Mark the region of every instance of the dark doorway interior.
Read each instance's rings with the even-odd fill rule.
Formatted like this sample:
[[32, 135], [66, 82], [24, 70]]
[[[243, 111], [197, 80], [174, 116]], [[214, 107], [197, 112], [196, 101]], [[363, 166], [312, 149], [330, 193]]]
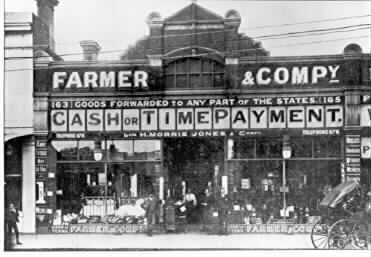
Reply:
[[[214, 181], [214, 174], [215, 166], [219, 165], [219, 172], [222, 172], [223, 168], [224, 154], [224, 142], [223, 138], [183, 138], [179, 139], [164, 139], [164, 164], [168, 171], [168, 186], [171, 197], [178, 200], [182, 199], [182, 181], [186, 181], [186, 187], [193, 192], [198, 200], [202, 198], [208, 183]], [[195, 221], [197, 224], [198, 220], [196, 217]]]

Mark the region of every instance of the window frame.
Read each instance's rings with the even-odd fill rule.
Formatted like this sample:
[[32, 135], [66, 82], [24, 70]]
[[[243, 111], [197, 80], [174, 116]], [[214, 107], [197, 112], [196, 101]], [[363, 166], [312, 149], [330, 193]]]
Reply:
[[[225, 83], [219, 84], [216, 78], [220, 76], [222, 81], [225, 82], [225, 65], [212, 59], [208, 58], [190, 57], [185, 58], [181, 58], [173, 61], [169, 63], [165, 66], [165, 89], [204, 89], [223, 88]], [[191, 76], [198, 76], [198, 81], [202, 84], [198, 88], [191, 84]], [[191, 63], [195, 61], [199, 62], [200, 71], [192, 71]], [[180, 78], [181, 76], [185, 77], [185, 86], [179, 84], [177, 78]], [[211, 80], [207, 83], [204, 83], [205, 78]], [[178, 71], [182, 64], [184, 68]], [[207, 88], [203, 85], [208, 84]], [[169, 84], [171, 80], [173, 82]]]

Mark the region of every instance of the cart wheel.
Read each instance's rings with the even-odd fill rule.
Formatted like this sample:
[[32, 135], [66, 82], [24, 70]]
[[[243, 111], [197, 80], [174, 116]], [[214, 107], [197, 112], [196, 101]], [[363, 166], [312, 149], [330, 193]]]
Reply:
[[356, 249], [360, 249], [364, 250], [369, 248], [370, 246], [370, 239], [371, 237], [368, 230], [367, 224], [355, 224], [352, 231], [352, 246]]
[[327, 224], [323, 224], [322, 225], [323, 221], [322, 219], [315, 223], [315, 224], [312, 229], [311, 234], [311, 241], [313, 246], [317, 249], [323, 249], [328, 248], [328, 231], [329, 225]]
[[343, 249], [347, 247], [349, 248], [349, 247], [353, 248], [354, 247], [352, 241], [353, 233], [355, 226], [353, 222], [348, 219], [341, 219], [336, 222], [330, 227], [329, 232], [329, 241], [328, 239], [329, 248], [334, 249]]

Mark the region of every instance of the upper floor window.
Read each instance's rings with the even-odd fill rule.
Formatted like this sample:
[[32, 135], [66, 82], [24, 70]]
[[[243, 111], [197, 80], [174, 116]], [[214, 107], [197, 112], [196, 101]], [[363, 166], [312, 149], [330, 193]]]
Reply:
[[197, 89], [207, 88], [224, 87], [224, 66], [216, 61], [208, 59], [196, 58], [184, 58], [182, 59], [176, 60], [168, 64], [165, 68], [165, 81], [167, 89], [175, 88], [180, 89], [186, 89], [190, 88]]

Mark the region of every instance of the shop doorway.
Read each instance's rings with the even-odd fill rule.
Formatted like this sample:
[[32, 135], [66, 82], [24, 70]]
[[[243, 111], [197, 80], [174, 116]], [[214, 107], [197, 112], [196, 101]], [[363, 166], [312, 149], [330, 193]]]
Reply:
[[194, 217], [191, 221], [191, 223], [200, 223], [201, 218], [200, 205], [205, 193], [205, 189], [208, 188], [208, 184], [212, 186], [214, 191], [216, 188], [215, 167], [218, 166], [219, 171], [219, 175], [223, 173], [224, 153], [224, 142], [223, 138], [181, 138], [177, 139], [164, 139], [164, 165], [168, 172], [168, 185], [167, 196], [177, 200], [183, 200], [185, 191], [190, 190], [196, 197], [198, 203], [195, 209], [195, 213]]

